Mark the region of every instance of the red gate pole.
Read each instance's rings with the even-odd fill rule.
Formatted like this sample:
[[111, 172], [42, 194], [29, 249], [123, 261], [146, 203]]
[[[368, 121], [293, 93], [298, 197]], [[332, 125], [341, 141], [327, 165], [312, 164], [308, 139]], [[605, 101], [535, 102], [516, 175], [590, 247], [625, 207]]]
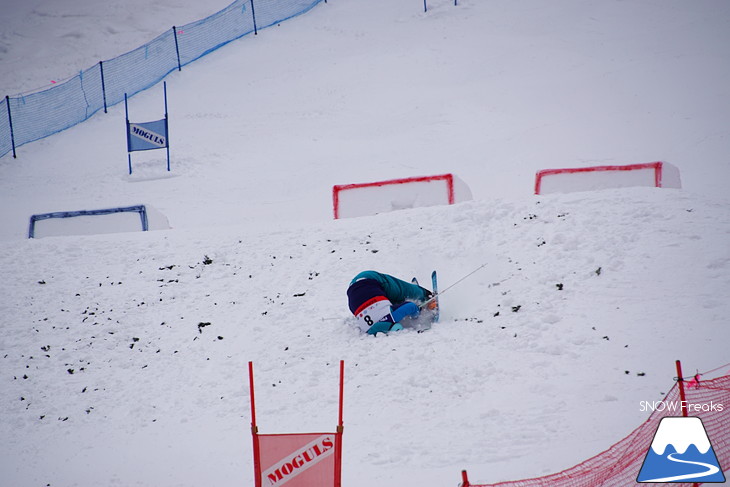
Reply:
[[250, 360], [248, 364], [249, 368], [249, 384], [250, 392], [251, 414], [251, 429], [253, 440], [254, 471], [255, 477], [255, 487], [261, 487], [261, 472], [260, 453], [258, 433], [258, 429], [256, 423], [254, 390], [253, 365]]
[[340, 360], [339, 400], [339, 413], [337, 431], [337, 439], [335, 447], [335, 487], [341, 487], [341, 474], [342, 452], [342, 440], [344, 427], [343, 424], [343, 410], [344, 388], [344, 360]]
[[683, 418], [688, 416], [686, 404], [685, 394], [684, 387], [684, 381], [682, 373], [681, 363], [680, 360], [676, 360], [676, 367], [678, 378], [678, 382], [680, 397], [682, 414]]
[[470, 487], [471, 484], [469, 482], [466, 470], [462, 470], [462, 482], [461, 487]]

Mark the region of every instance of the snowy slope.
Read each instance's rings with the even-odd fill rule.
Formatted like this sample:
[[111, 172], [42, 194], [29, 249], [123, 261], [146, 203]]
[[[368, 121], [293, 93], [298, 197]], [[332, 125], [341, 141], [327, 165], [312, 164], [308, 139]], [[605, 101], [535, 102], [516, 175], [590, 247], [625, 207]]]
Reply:
[[[394, 485], [419, 474], [431, 485], [451, 485], [461, 468], [468, 466], [474, 478], [495, 480], [551, 472], [605, 449], [641, 423], [640, 400], [658, 400], [670, 385], [674, 358], [705, 371], [727, 361], [727, 302], [730, 222], [726, 205], [676, 191], [637, 189], [588, 195], [489, 201], [259, 233], [238, 226], [210, 233], [178, 231], [79, 238], [50, 238], [6, 245], [1, 264], [14, 278], [3, 282], [2, 295], [14, 297], [3, 306], [3, 400], [4, 474], [11, 485], [161, 485], [238, 485], [252, 476], [245, 363], [253, 359], [257, 373], [260, 428], [265, 432], [332, 430], [336, 420], [336, 362], [346, 360], [345, 485]], [[374, 338], [360, 335], [347, 316], [343, 293], [348, 278], [363, 268], [376, 268], [398, 275], [426, 276], [432, 265], [439, 269], [444, 283], [454, 282], [480, 262], [487, 267], [442, 296], [443, 321], [431, 331]]]
[[[568, 467], [609, 447], [646, 419], [641, 400], [657, 400], [672, 385], [673, 361], [679, 357], [690, 371], [712, 369], [730, 361], [727, 351], [730, 274], [730, 202], [724, 192], [728, 179], [727, 95], [728, 7], [724, 2], [645, 2], [633, 6], [620, 2], [459, 2], [437, 2], [427, 15], [405, 2], [336, 0], [294, 20], [232, 44], [169, 78], [173, 145], [173, 174], [159, 170], [159, 154], [140, 161], [136, 175], [126, 176], [122, 107], [58, 135], [21, 148], [19, 159], [0, 158], [0, 266], [6, 279], [0, 280], [0, 485], [130, 486], [252, 485], [246, 362], [255, 362], [259, 427], [263, 433], [332, 430], [336, 423], [337, 361], [346, 360], [343, 486], [456, 485], [461, 468], [468, 468], [471, 480], [494, 481], [546, 474]], [[484, 263], [484, 268], [443, 295], [442, 321], [430, 331], [373, 338], [359, 335], [347, 313], [344, 290], [354, 273], [371, 268], [407, 278], [438, 270], [444, 288]], [[472, 186], [475, 202], [332, 222], [329, 194], [332, 184], [455, 171]], [[681, 168], [685, 190], [629, 189], [537, 197], [530, 194], [535, 169], [557, 166], [651, 161], [666, 159]], [[23, 240], [31, 212], [150, 203], [169, 218], [173, 231]], [[161, 88], [134, 97], [133, 111], [142, 119], [161, 111]], [[30, 48], [12, 37], [7, 52]], [[179, 21], [163, 18], [160, 31]]]
[[[238, 223], [258, 225], [270, 222], [324, 221], [332, 216], [330, 192], [333, 185], [452, 172], [465, 179], [477, 199], [531, 194], [536, 170], [553, 167], [638, 163], [664, 160], [680, 167], [686, 190], [721, 196], [730, 177], [728, 126], [730, 121], [730, 66], [726, 61], [730, 44], [730, 3], [710, 1], [696, 3], [655, 1], [643, 3], [563, 1], [558, 4], [466, 1], [456, 8], [451, 1], [434, 0], [428, 14], [409, 2], [341, 0], [318, 6], [308, 14], [234, 42], [168, 78], [172, 177], [165, 172], [164, 152], [134, 153], [135, 173], [128, 177], [122, 105], [64, 133], [20, 148], [18, 160], [6, 155], [0, 162], [0, 239], [24, 238], [29, 214], [63, 210], [92, 209], [146, 203], [160, 210], [175, 229]], [[161, 85], [130, 100], [131, 121], [157, 120], [164, 114]], [[182, 21], [175, 9], [159, 20], [159, 33]], [[74, 54], [70, 61], [87, 68], [97, 61]], [[107, 34], [90, 30], [88, 35], [108, 43]], [[142, 31], [139, 44], [150, 40]], [[10, 78], [0, 86], [15, 86]], [[146, 9], [129, 9], [146, 16]]]

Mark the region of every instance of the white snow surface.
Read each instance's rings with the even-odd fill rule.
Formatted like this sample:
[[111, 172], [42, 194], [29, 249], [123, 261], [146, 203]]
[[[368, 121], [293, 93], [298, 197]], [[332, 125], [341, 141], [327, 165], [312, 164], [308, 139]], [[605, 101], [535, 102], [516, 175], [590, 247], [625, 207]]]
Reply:
[[[539, 476], [562, 470], [608, 448], [646, 420], [639, 401], [659, 401], [671, 386], [676, 358], [692, 373], [728, 364], [730, 259], [730, 4], [721, 0], [573, 1], [429, 1], [429, 13], [417, 2], [330, 0], [307, 14], [232, 43], [168, 77], [172, 173], [164, 171], [164, 152], [134, 153], [135, 174], [128, 176], [122, 105], [62, 133], [27, 145], [0, 159], [0, 455], [0, 486], [236, 486], [253, 484], [247, 361], [255, 363], [258, 425], [262, 433], [332, 431], [336, 427], [338, 362], [345, 359], [343, 486], [457, 485], [463, 467], [475, 483]], [[13, 2], [0, 17], [0, 84], [7, 94], [29, 91], [138, 46], [165, 30], [226, 6], [190, 1], [45, 1]], [[360, 335], [347, 311], [345, 288], [357, 271], [372, 269], [426, 282], [435, 267], [444, 289], [482, 264], [486, 266], [442, 295], [442, 320], [430, 330], [375, 337]], [[473, 202], [332, 221], [332, 185], [455, 172], [471, 186]], [[682, 171], [683, 190], [633, 188], [541, 196], [531, 195], [537, 169], [648, 162], [669, 161]], [[150, 204], [168, 219], [171, 230], [25, 239], [31, 213]], [[129, 100], [134, 120], [152, 120], [162, 115], [162, 87], [157, 86]]]

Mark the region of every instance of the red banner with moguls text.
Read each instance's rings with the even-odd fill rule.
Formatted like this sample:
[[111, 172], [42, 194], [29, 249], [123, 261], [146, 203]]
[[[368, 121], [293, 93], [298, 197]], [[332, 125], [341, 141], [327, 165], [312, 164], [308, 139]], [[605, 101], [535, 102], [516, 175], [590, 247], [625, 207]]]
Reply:
[[336, 472], [335, 453], [339, 435], [335, 433], [306, 433], [298, 434], [258, 435], [261, 473], [261, 486], [277, 487], [285, 484], [289, 487], [322, 486], [332, 486], [336, 484], [335, 476]]

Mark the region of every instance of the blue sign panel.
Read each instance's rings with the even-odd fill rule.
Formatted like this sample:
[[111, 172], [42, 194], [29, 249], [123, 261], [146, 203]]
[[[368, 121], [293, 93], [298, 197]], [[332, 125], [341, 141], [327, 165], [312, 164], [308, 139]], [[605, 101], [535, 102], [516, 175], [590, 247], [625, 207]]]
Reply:
[[167, 130], [166, 119], [142, 123], [129, 123], [128, 146], [128, 152], [166, 148], [168, 146], [167, 135]]

